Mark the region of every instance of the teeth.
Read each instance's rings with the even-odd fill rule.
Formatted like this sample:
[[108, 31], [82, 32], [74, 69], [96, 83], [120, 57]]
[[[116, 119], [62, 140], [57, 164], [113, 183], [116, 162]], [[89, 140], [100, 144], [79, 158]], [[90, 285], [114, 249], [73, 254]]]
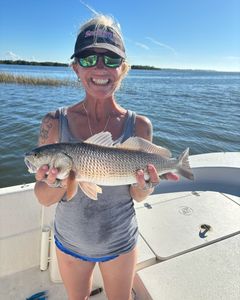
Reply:
[[93, 78], [92, 80], [95, 84], [102, 85], [107, 84], [109, 80], [107, 79], [97, 79]]

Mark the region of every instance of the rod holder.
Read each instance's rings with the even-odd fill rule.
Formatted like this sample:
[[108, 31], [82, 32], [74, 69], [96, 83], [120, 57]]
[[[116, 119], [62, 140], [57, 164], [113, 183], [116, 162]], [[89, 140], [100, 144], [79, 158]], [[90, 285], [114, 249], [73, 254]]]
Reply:
[[40, 270], [43, 271], [47, 270], [48, 266], [49, 249], [49, 245], [50, 229], [49, 227], [44, 227], [42, 228], [41, 239], [41, 244], [40, 261]]

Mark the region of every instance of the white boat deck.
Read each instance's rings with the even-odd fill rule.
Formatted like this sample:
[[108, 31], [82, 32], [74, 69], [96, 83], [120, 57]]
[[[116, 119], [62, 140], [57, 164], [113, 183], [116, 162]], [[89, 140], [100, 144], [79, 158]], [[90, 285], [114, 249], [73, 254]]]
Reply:
[[[136, 299], [152, 299], [156, 300], [160, 299], [183, 300], [201, 299], [208, 300], [223, 299], [238, 300], [240, 296], [240, 197], [211, 192], [185, 192], [151, 196], [143, 203], [137, 204], [136, 208], [140, 231], [138, 269], [134, 289], [137, 294]], [[48, 291], [49, 299], [56, 300], [66, 300], [67, 296], [62, 283], [53, 283], [49, 270], [41, 272], [38, 266], [26, 270], [2, 277], [0, 281], [0, 299], [8, 300], [25, 299], [36, 293], [43, 291]], [[212, 228], [200, 238], [201, 224], [209, 224]], [[91, 297], [91, 299], [102, 300], [107, 299], [104, 292]]]
[[[237, 158], [237, 164], [232, 162], [228, 171], [231, 172], [224, 173], [226, 167], [220, 159], [218, 170], [212, 163], [211, 159], [207, 156], [213, 167], [214, 174], [219, 173], [218, 179], [213, 182], [210, 190], [220, 189], [221, 193], [208, 190], [209, 182], [203, 183], [202, 178], [202, 168], [195, 164], [198, 178], [195, 183], [195, 187], [200, 186], [204, 188], [193, 192], [188, 190], [193, 187], [184, 185], [178, 189], [188, 191], [171, 193], [167, 189], [165, 194], [158, 194], [150, 196], [145, 202], [136, 204], [136, 212], [139, 224], [140, 236], [138, 245], [139, 253], [136, 275], [133, 292], [133, 299], [140, 300], [236, 300], [240, 300], [240, 181], [240, 153], [235, 153], [233, 157]], [[55, 207], [44, 208], [39, 205], [33, 193], [33, 184], [29, 185], [0, 189], [0, 300], [24, 300], [34, 294], [43, 291], [48, 291], [48, 300], [66, 300], [67, 296], [58, 271], [57, 261], [54, 256], [54, 245], [49, 238], [47, 243], [51, 246], [47, 254], [49, 258], [49, 268], [45, 271], [39, 271], [42, 229], [47, 226], [51, 228]], [[95, 273], [94, 288], [103, 286], [102, 280], [97, 267]], [[90, 299], [103, 300], [107, 299], [104, 292], [91, 297]], [[233, 196], [222, 192], [229, 189], [233, 191]], [[163, 190], [168, 188], [169, 183], [163, 183]], [[224, 175], [228, 174], [229, 178], [224, 181]]]
[[1, 278], [0, 285], [0, 299], [5, 300], [24, 300], [34, 294], [43, 291], [48, 291], [49, 299], [58, 300], [62, 299], [63, 300], [67, 299], [66, 291], [65, 290], [63, 284], [54, 283], [50, 281], [49, 271], [40, 271], [39, 267], [35, 267], [30, 269], [11, 275]]
[[[47, 291], [48, 296], [50, 300], [67, 300], [67, 295], [64, 287], [61, 282], [53, 282], [51, 276], [49, 269], [46, 271], [41, 271], [38, 265], [36, 267], [20, 272], [7, 276], [1, 278], [0, 283], [0, 300], [24, 300], [28, 297], [42, 291]], [[146, 245], [140, 237], [139, 242], [139, 246], [142, 250], [138, 258], [138, 268], [140, 269], [155, 264], [156, 260], [155, 256], [152, 252]], [[96, 295], [90, 297], [90, 299], [97, 300], [107, 300], [104, 290], [102, 292]], [[103, 287], [103, 284], [101, 280], [97, 280], [94, 284], [94, 288]], [[62, 279], [59, 278], [54, 278], [57, 281]], [[99, 270], [96, 266], [97, 272], [99, 272]], [[99, 277], [99, 273], [95, 275]]]
[[141, 296], [141, 300], [153, 299], [180, 300], [240, 300], [240, 234], [234, 236], [210, 245], [163, 262], [144, 269], [138, 272], [135, 281], [135, 292]]

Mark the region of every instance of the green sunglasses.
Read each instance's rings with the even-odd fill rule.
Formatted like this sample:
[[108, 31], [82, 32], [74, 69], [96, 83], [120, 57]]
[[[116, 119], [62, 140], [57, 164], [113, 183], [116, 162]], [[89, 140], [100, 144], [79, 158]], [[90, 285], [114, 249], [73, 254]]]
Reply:
[[104, 54], [98, 53], [93, 53], [91, 54], [87, 54], [77, 58], [79, 63], [81, 67], [88, 68], [96, 66], [100, 56], [101, 58], [102, 56], [104, 65], [109, 68], [116, 68], [120, 66], [122, 64], [123, 58], [120, 58], [122, 57], [116, 55], [114, 56], [110, 54], [102, 53]]

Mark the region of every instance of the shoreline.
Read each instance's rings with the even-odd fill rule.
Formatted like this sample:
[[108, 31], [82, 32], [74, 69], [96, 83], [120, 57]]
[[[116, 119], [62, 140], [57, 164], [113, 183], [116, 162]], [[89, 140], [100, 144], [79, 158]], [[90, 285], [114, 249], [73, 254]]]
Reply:
[[[21, 65], [40, 66], [48, 66], [63, 67], [67, 67], [70, 65], [66, 63], [52, 62], [38, 62], [34, 61], [16, 60], [0, 60], [0, 64], [13, 65]], [[132, 64], [131, 69], [135, 69], [152, 70], [161, 70], [163, 69], [152, 66], [133, 65]]]

